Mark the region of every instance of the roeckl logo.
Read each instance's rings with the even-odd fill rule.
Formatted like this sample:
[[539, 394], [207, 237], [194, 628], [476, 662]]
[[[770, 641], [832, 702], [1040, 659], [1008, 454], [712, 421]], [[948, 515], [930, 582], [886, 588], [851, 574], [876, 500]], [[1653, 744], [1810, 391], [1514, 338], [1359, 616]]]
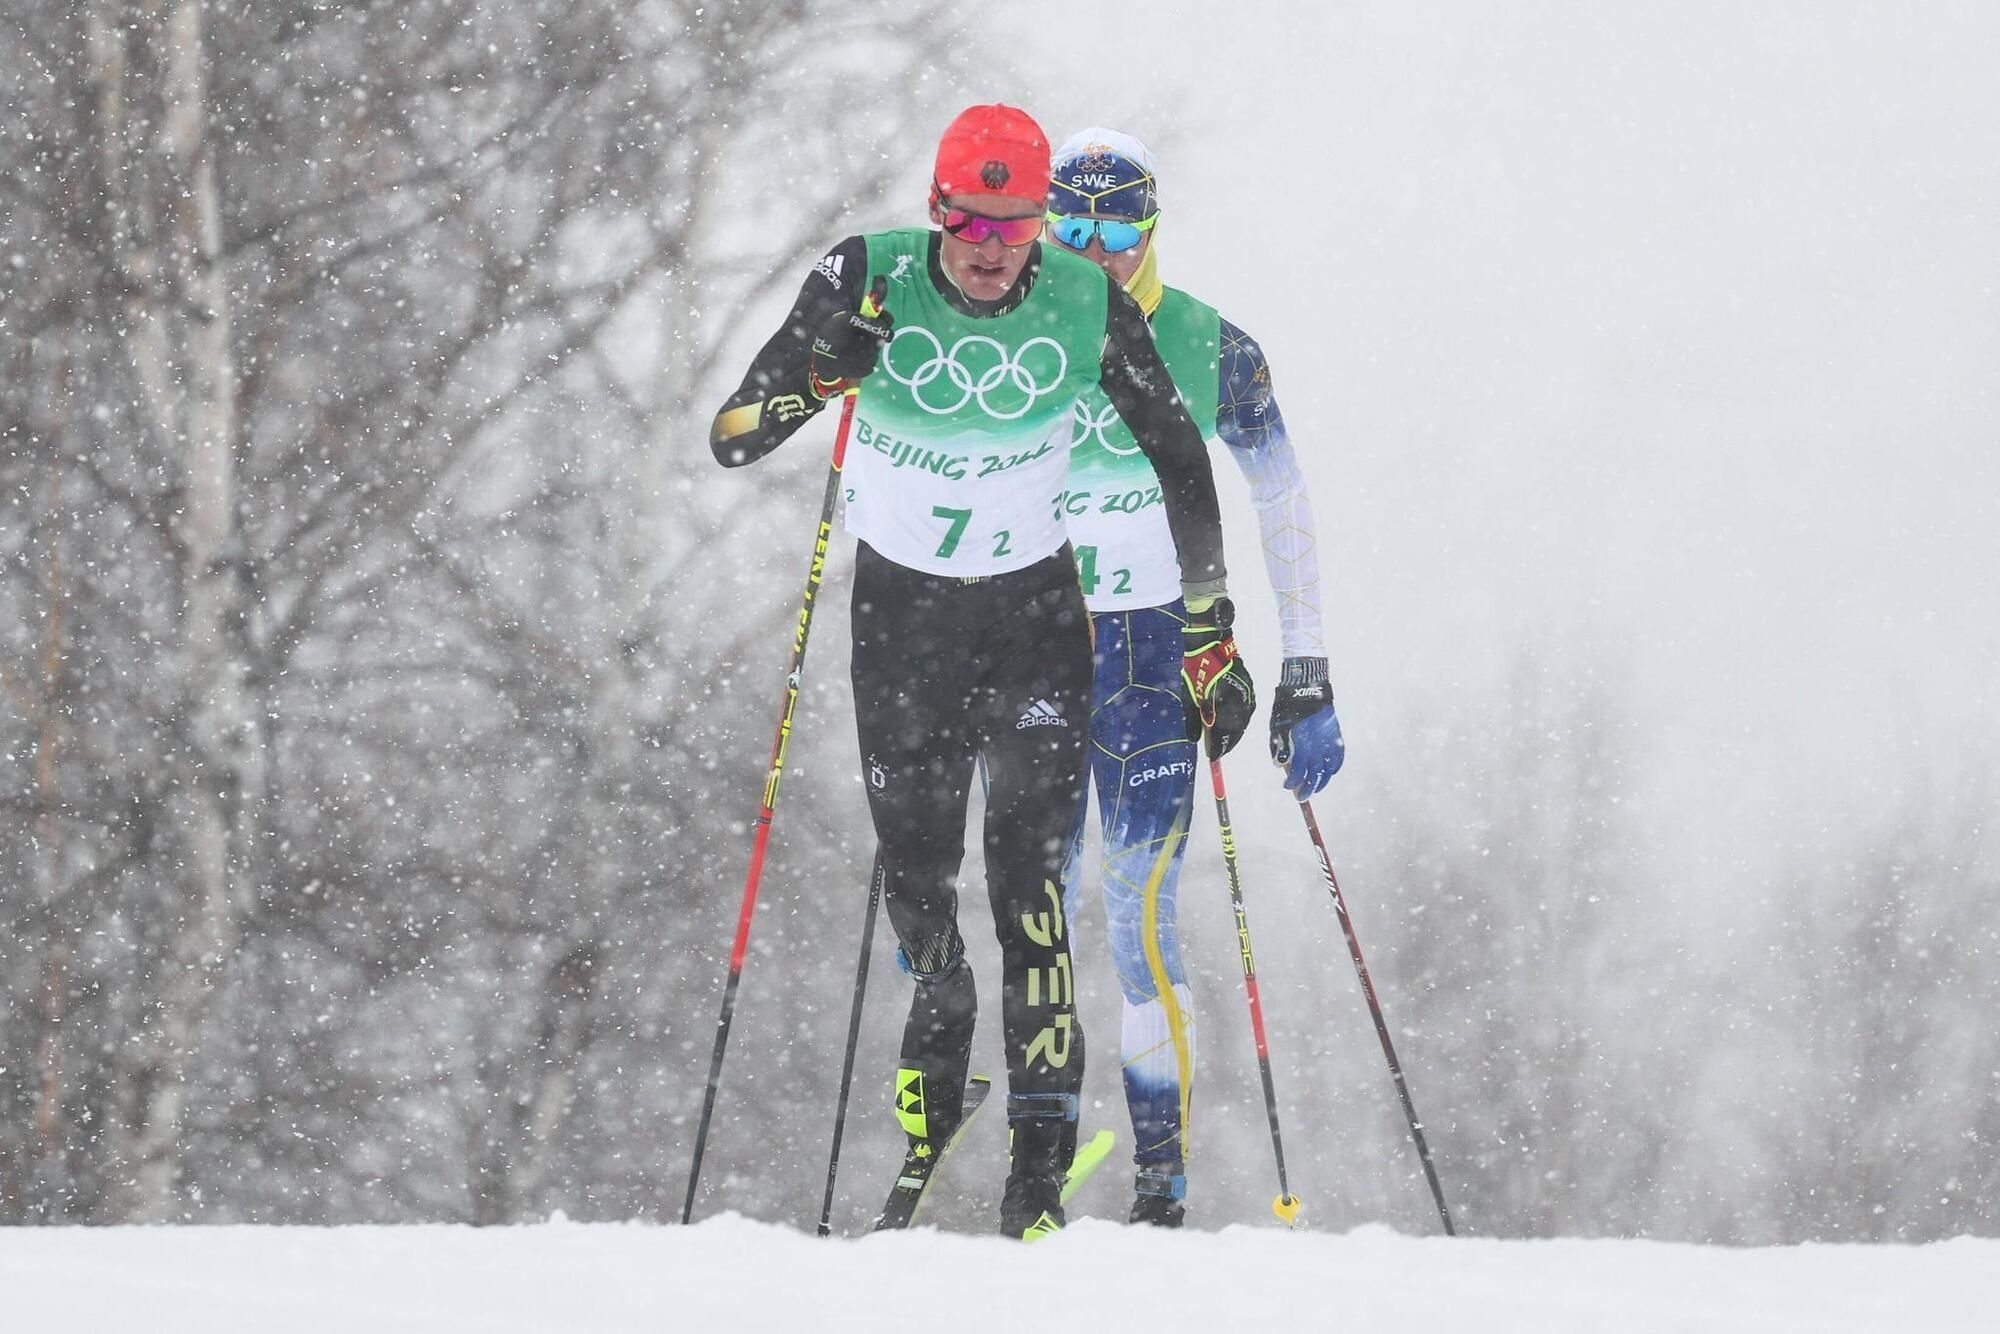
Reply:
[[1058, 726], [1068, 728], [1069, 721], [1045, 699], [1039, 699], [1025, 711], [1016, 724], [1016, 730], [1026, 730], [1033, 727], [1046, 726]]
[[[963, 335], [947, 351], [932, 330], [912, 325], [898, 328], [881, 359], [890, 378], [910, 388], [912, 399], [923, 412], [939, 417], [954, 414], [976, 400], [980, 411], [997, 420], [1015, 420], [1025, 415], [1039, 399], [1056, 391], [1065, 381], [1068, 357], [1060, 344], [1047, 336], [1033, 337], [1012, 350], [992, 337], [976, 334]], [[947, 383], [942, 388], [934, 385], [941, 377]]]

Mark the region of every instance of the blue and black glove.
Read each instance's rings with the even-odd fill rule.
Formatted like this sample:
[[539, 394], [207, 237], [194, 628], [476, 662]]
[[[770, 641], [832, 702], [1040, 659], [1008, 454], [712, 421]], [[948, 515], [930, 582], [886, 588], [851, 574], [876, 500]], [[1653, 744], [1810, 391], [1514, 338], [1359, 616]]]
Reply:
[[1345, 747], [1328, 677], [1327, 659], [1320, 657], [1285, 658], [1270, 722], [1270, 747], [1273, 760], [1286, 769], [1285, 785], [1301, 801], [1317, 794], [1344, 764]]

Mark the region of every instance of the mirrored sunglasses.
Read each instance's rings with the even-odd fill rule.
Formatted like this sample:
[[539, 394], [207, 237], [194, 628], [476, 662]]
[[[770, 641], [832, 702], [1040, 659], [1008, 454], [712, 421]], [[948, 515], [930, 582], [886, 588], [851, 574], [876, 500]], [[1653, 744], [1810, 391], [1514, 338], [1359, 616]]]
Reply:
[[944, 209], [942, 225], [946, 232], [971, 244], [978, 244], [995, 235], [1006, 247], [1017, 247], [1028, 244], [1040, 235], [1043, 223], [1041, 218], [1033, 215], [1022, 218], [997, 219], [959, 209]]
[[1135, 248], [1157, 222], [1157, 213], [1139, 222], [1083, 215], [1062, 215], [1050, 212], [1048, 220], [1054, 238], [1067, 249], [1084, 251], [1095, 235], [1106, 254], [1120, 253]]

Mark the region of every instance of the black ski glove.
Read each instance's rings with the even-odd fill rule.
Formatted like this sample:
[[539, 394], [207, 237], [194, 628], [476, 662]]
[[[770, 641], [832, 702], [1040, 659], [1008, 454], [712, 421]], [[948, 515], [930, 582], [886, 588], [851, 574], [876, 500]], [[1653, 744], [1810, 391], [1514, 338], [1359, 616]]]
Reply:
[[823, 401], [846, 391], [875, 370], [881, 352], [893, 335], [894, 319], [881, 305], [886, 296], [886, 282], [878, 278], [859, 311], [841, 311], [828, 318], [819, 328], [812, 343], [810, 368], [813, 393]]
[[1221, 596], [1200, 611], [1191, 610], [1184, 628], [1184, 657], [1183, 674], [1191, 709], [1200, 726], [1206, 729], [1210, 756], [1226, 755], [1246, 733], [1255, 710], [1255, 690], [1247, 669], [1239, 655], [1233, 635], [1233, 603]]

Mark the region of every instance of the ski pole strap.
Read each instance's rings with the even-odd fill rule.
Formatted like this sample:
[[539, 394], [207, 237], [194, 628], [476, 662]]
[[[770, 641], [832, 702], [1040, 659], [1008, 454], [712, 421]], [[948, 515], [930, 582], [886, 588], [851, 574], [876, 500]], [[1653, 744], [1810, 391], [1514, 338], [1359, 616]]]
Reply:
[[1080, 1103], [1078, 1095], [1073, 1093], [1046, 1092], [1042, 1093], [1009, 1093], [1007, 1101], [1007, 1115], [1010, 1122], [1020, 1120], [1051, 1120], [1076, 1121], [1079, 1115]]

